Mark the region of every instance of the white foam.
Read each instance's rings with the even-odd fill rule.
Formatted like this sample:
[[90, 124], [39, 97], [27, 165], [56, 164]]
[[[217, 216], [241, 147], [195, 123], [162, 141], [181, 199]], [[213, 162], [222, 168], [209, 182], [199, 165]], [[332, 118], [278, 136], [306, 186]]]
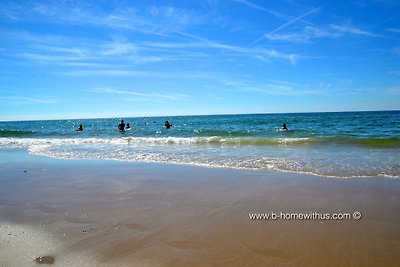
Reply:
[[[27, 138], [0, 138], [0, 147], [8, 147], [25, 148], [32, 154], [64, 159], [94, 159], [115, 160], [139, 162], [154, 162], [188, 164], [215, 167], [256, 169], [272, 169], [284, 171], [308, 173], [319, 175], [343, 177], [376, 176], [383, 176], [398, 177], [400, 170], [398, 166], [398, 158], [396, 152], [385, 150], [383, 154], [378, 150], [370, 151], [366, 154], [358, 148], [357, 151], [330, 146], [329, 149], [311, 148], [300, 146], [291, 147], [290, 144], [304, 141], [307, 143], [308, 138], [290, 138], [272, 139], [262, 138], [258, 139], [246, 138], [224, 138], [213, 136], [211, 137], [129, 137], [107, 138], [47, 138], [43, 139]], [[264, 146], [264, 142], [283, 145], [285, 148], [274, 146]], [[258, 147], [257, 142], [262, 143]]]

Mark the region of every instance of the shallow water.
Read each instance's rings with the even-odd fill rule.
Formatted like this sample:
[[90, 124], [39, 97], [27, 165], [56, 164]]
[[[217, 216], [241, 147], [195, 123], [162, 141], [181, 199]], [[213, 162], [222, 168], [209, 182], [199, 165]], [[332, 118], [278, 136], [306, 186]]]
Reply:
[[[72, 120], [0, 122], [0, 148], [24, 148], [35, 154], [66, 159], [109, 159], [129, 161], [163, 162], [191, 164], [217, 167], [240, 168], [273, 169], [294, 172], [302, 172], [336, 177], [380, 176], [400, 177], [400, 111], [380, 112], [303, 113], [297, 114], [254, 114], [232, 115], [164, 117], [124, 118], [125, 122], [131, 124], [133, 129], [122, 133], [117, 129], [120, 118]], [[165, 120], [169, 120], [174, 126], [168, 130], [164, 127]], [[284, 123], [288, 124], [289, 131], [281, 131], [280, 127]], [[81, 123], [85, 129], [84, 133], [76, 131]]]

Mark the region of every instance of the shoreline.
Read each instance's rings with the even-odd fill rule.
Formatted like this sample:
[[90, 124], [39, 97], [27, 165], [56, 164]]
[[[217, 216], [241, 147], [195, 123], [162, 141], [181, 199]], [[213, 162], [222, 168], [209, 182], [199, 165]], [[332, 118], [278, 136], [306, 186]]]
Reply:
[[[392, 178], [377, 177], [341, 179], [266, 170], [245, 170], [214, 168], [162, 163], [139, 163], [97, 160], [63, 160], [31, 155], [23, 151], [0, 154], [5, 160], [0, 163], [3, 174], [0, 179], [0, 262], [11, 266], [34, 265], [37, 257], [54, 256], [54, 266], [72, 265], [99, 266], [188, 266], [220, 265], [234, 266], [395, 266], [400, 264], [400, 259], [397, 254], [400, 243], [400, 216], [397, 211], [400, 203], [400, 181]], [[249, 220], [249, 213], [281, 212], [289, 213], [305, 213], [309, 212], [332, 213], [351, 213], [358, 211], [362, 213], [361, 220]]]

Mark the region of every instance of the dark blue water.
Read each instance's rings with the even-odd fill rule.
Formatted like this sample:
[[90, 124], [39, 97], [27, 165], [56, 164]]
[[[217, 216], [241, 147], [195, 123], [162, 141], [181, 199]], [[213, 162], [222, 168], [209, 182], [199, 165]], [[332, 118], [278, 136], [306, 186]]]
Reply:
[[[0, 122], [0, 148], [26, 148], [32, 153], [68, 159], [76, 158], [93, 159], [115, 159], [120, 160], [182, 163], [231, 168], [261, 168], [297, 172], [302, 172], [339, 177], [370, 176], [387, 176], [398, 177], [400, 173], [400, 111], [381, 112], [304, 113], [296, 114], [255, 114], [200, 116], [122, 118], [132, 125], [132, 130], [120, 132], [118, 126], [120, 118], [71, 120]], [[166, 119], [174, 125], [169, 130], [164, 127]], [[280, 128], [283, 123], [287, 124], [289, 130], [283, 132]], [[84, 128], [83, 132], [76, 131], [81, 123]]]

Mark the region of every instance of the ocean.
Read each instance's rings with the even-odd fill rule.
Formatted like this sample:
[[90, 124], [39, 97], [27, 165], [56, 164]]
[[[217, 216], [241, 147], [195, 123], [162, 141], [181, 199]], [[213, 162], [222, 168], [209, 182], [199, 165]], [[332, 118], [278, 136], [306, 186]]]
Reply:
[[[25, 149], [33, 154], [64, 159], [98, 159], [140, 162], [153, 162], [187, 164], [215, 167], [255, 169], [272, 169], [282, 171], [305, 173], [334, 177], [364, 177], [381, 176], [398, 178], [400, 174], [400, 111], [378, 111], [372, 112], [293, 113], [289, 114], [255, 114], [149, 117], [122, 118], [134, 128], [123, 133], [118, 130], [119, 118], [59, 120], [27, 121], [0, 121], [0, 150]], [[174, 125], [168, 130], [164, 127], [166, 119]], [[288, 131], [280, 131], [282, 123], [287, 123]], [[83, 132], [76, 131], [81, 123], [84, 128]]]

